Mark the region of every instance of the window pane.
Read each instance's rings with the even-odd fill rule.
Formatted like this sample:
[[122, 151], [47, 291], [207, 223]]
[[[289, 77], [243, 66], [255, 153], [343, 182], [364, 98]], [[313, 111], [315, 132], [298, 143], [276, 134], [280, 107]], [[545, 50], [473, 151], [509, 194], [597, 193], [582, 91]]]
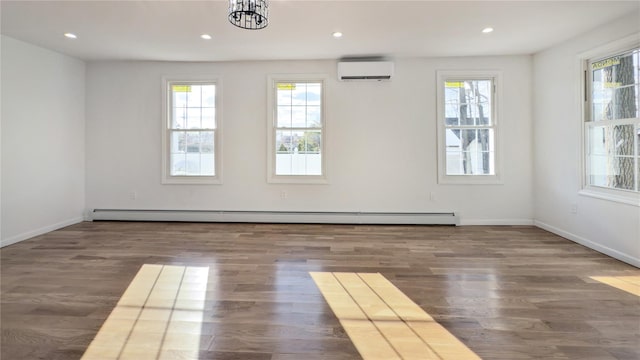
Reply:
[[276, 175], [322, 175], [321, 146], [321, 131], [291, 131], [287, 130], [283, 131], [276, 131]]
[[616, 155], [633, 155], [634, 151], [634, 127], [631, 123], [627, 125], [618, 125], [613, 127], [613, 142], [614, 146], [613, 153]]
[[590, 148], [590, 154], [595, 155], [606, 155], [607, 153], [605, 146], [607, 144], [606, 137], [606, 133], [607, 127], [603, 126], [594, 126], [590, 128], [589, 144]]
[[305, 127], [306, 125], [306, 110], [305, 106], [292, 106], [291, 110], [292, 112], [292, 127], [298, 127], [296, 128]]
[[173, 107], [178, 108], [183, 108], [187, 106], [187, 93], [185, 90], [185, 86], [183, 85], [174, 85], [172, 86], [173, 98]]
[[595, 126], [590, 128], [589, 133], [589, 167], [590, 171], [589, 178], [591, 185], [618, 189], [633, 190], [636, 182], [637, 166], [634, 155], [634, 149], [637, 145], [634, 144], [634, 139], [638, 139], [638, 134], [634, 132], [634, 125], [617, 125], [615, 126]]
[[214, 108], [216, 107], [215, 100], [215, 85], [203, 85], [201, 86], [202, 92], [202, 106], [205, 107], [209, 107]]
[[307, 106], [306, 110], [307, 114], [306, 113], [307, 121], [306, 126], [309, 127], [313, 127], [318, 128], [322, 126], [321, 121], [321, 107], [319, 106]]
[[491, 107], [489, 103], [485, 102], [477, 104], [478, 113], [476, 123], [478, 125], [490, 125], [492, 121], [491, 116]]
[[201, 95], [201, 86], [197, 85], [190, 85], [190, 90], [187, 94], [187, 106], [190, 107], [200, 107], [202, 106]]
[[291, 89], [295, 86], [294, 84], [286, 83], [278, 83], [277, 86], [277, 104], [280, 105], [291, 105]]
[[215, 158], [213, 153], [206, 153], [208, 154], [202, 153], [200, 159], [200, 171], [199, 175], [204, 176], [215, 176]]
[[445, 104], [445, 125], [448, 126], [458, 126], [460, 125], [459, 116], [459, 108], [457, 104]]
[[317, 106], [321, 105], [321, 85], [318, 83], [308, 83], [307, 86], [307, 105], [310, 105]]
[[479, 129], [477, 134], [478, 138], [477, 139], [480, 151], [484, 151], [486, 152], [493, 151], [493, 129]]
[[201, 142], [200, 147], [202, 153], [208, 153], [213, 154], [214, 152], [214, 132], [212, 131], [204, 131], [200, 133], [200, 138]]
[[186, 108], [174, 108], [172, 112], [172, 118], [171, 125], [170, 125], [172, 129], [184, 129], [186, 125]]
[[611, 187], [619, 189], [630, 190], [634, 190], [635, 181], [634, 177], [635, 173], [634, 168], [635, 159], [631, 157], [613, 157], [612, 168], [612, 172], [608, 180]]
[[461, 151], [462, 142], [461, 139], [460, 133], [460, 129], [447, 129], [445, 132], [445, 138], [447, 151], [453, 151], [454, 149], [457, 151]]
[[199, 108], [187, 108], [187, 129], [196, 129], [201, 128], [201, 109]]
[[171, 133], [171, 141], [170, 152], [173, 153], [182, 153], [186, 152], [186, 136], [185, 132], [181, 131], [175, 131]]
[[201, 164], [200, 153], [187, 153], [186, 156], [186, 162], [185, 166], [186, 170], [186, 175], [197, 176], [202, 174], [200, 172], [201, 168]]
[[306, 91], [307, 85], [306, 83], [296, 83], [291, 91], [292, 101], [292, 105], [305, 105], [307, 100], [307, 95]]
[[188, 131], [190, 132], [186, 132], [186, 151], [189, 153], [199, 153], [200, 151], [200, 132], [196, 132]]
[[445, 129], [446, 153], [446, 175], [495, 175], [494, 144], [494, 129], [471, 129], [457, 128], [457, 129]]
[[454, 80], [445, 81], [445, 105], [445, 125], [450, 126], [463, 126], [492, 125], [492, 80]]
[[173, 176], [181, 176], [187, 174], [186, 168], [187, 164], [186, 157], [186, 153], [182, 153], [178, 154], [171, 154], [170, 175]]
[[215, 115], [215, 108], [202, 108], [202, 128], [207, 129], [212, 129], [216, 128]]
[[462, 155], [460, 151], [446, 151], [446, 175], [463, 175], [462, 164]]
[[291, 127], [291, 124], [292, 110], [290, 106], [278, 106], [277, 109], [277, 127], [281, 128], [284, 127]]

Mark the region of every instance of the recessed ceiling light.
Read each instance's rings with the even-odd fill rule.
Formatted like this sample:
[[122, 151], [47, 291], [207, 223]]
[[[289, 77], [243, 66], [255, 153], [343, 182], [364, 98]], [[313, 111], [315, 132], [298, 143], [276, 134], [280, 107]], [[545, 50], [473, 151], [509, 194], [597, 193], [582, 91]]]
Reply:
[[202, 34], [200, 37], [203, 39], [208, 40], [212, 39], [212, 36], [208, 34]]
[[342, 32], [336, 32], [332, 33], [332, 36], [335, 38], [340, 38], [344, 35], [343, 34]]
[[487, 34], [492, 32], [495, 30], [491, 27], [487, 27], [483, 29], [482, 32], [483, 33]]
[[78, 37], [75, 34], [71, 33], [67, 32], [69, 33], [65, 33], [64, 36], [71, 39], [75, 39]]

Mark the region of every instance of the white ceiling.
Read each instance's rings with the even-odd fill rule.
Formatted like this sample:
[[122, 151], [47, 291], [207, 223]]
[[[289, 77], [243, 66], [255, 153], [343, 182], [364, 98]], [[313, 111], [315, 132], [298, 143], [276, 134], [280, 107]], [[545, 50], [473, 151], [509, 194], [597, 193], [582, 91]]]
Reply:
[[[206, 61], [308, 59], [330, 59], [363, 56], [413, 57], [532, 54], [627, 14], [635, 13], [640, 21], [640, 1], [352, 1], [333, 1], [271, 0], [269, 25], [266, 29], [254, 31], [236, 28], [227, 21], [228, 1], [11, 1], [1, 0], [0, 5], [2, 34], [86, 60], [122, 59], [135, 60]], [[66, 32], [73, 32], [79, 37], [73, 41], [62, 36]], [[489, 25], [496, 30], [487, 36], [480, 31]], [[344, 32], [343, 38], [335, 39], [330, 35], [335, 31]], [[211, 34], [214, 39], [206, 41], [198, 37], [203, 33]]]

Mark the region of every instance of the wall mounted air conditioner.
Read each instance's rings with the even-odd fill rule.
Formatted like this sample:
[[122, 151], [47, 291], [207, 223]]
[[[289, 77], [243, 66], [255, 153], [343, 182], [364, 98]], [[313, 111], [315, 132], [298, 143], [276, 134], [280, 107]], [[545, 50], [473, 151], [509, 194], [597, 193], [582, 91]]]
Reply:
[[394, 68], [394, 63], [390, 61], [340, 61], [338, 64], [338, 74], [339, 80], [345, 81], [354, 80], [388, 80], [393, 76]]

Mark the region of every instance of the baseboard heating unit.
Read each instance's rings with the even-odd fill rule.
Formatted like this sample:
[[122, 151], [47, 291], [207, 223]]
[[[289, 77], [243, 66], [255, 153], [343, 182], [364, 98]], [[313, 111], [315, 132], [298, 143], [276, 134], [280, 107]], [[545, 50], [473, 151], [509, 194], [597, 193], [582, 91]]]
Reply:
[[432, 213], [376, 212], [296, 212], [274, 211], [219, 211], [197, 210], [136, 210], [114, 209], [94, 209], [91, 214], [91, 220], [100, 221], [164, 221], [187, 222], [235, 222], [258, 223], [283, 223], [346, 224], [374, 224], [459, 225], [459, 217], [454, 212]]

